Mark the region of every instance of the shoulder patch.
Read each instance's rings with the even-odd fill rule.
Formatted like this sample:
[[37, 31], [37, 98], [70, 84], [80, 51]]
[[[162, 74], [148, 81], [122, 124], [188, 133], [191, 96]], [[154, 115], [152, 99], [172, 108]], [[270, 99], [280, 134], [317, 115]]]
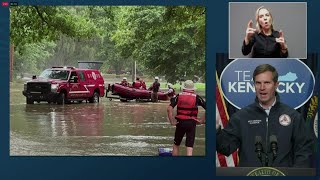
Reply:
[[291, 120], [290, 116], [286, 114], [282, 114], [279, 118], [279, 123], [283, 126], [287, 126], [291, 124]]

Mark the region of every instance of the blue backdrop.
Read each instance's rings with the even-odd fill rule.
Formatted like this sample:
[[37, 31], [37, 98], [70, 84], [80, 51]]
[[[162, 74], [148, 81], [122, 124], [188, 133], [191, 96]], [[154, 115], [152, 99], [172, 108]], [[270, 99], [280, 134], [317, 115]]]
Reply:
[[[315, 83], [315, 79], [312, 72], [310, 68], [301, 61], [297, 59], [262, 59], [257, 60], [249, 59], [242, 59], [242, 58], [233, 61], [226, 66], [220, 76], [220, 79], [222, 91], [227, 101], [234, 106], [240, 109], [252, 103], [256, 97], [255, 95], [253, 79], [252, 75], [255, 68], [260, 64], [267, 63], [271, 65], [276, 68], [279, 74], [279, 86], [277, 91], [281, 97], [281, 101], [284, 102], [291, 107], [297, 109], [306, 104], [313, 94], [314, 87]], [[314, 61], [317, 59], [310, 59], [310, 61]]]

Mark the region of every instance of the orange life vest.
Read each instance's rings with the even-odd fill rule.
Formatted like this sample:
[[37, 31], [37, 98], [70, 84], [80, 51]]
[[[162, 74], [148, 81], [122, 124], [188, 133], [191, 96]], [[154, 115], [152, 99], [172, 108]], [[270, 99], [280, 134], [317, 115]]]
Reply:
[[141, 85], [141, 82], [139, 81], [135, 81], [133, 87], [133, 88], [140, 89]]
[[193, 119], [197, 118], [198, 112], [198, 108], [196, 104], [196, 94], [189, 92], [181, 92], [183, 93], [179, 93], [179, 95], [177, 105], [177, 114], [175, 117], [180, 120], [186, 120]]
[[142, 89], [146, 89], [146, 85], [145, 82], [141, 81], [141, 85]]

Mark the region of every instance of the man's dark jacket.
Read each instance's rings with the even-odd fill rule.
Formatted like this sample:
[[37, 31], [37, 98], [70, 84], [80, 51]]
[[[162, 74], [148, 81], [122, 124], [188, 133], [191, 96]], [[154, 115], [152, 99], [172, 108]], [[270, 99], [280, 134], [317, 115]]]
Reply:
[[[280, 102], [280, 96], [276, 95], [276, 104], [272, 107], [268, 116], [264, 109], [260, 106], [258, 101], [240, 110], [232, 116], [226, 128], [217, 130], [217, 136], [216, 147], [218, 152], [228, 156], [236, 150], [239, 149], [239, 166], [248, 167], [255, 167], [266, 166], [265, 162], [268, 161], [267, 166], [280, 167], [310, 167], [310, 158], [312, 154], [312, 145], [314, 142], [310, 129], [308, 129], [302, 116], [294, 109]], [[277, 144], [276, 158], [273, 160], [274, 155], [271, 150], [270, 138], [271, 134], [276, 136]], [[262, 140], [262, 163], [259, 159], [256, 150], [257, 136], [260, 136]]]

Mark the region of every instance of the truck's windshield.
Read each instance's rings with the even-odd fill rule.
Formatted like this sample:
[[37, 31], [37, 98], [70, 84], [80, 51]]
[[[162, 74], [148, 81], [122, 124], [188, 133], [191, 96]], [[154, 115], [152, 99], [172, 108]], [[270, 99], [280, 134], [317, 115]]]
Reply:
[[59, 70], [51, 69], [47, 69], [41, 73], [39, 77], [50, 79], [57, 79], [66, 80], [68, 79], [69, 71], [65, 70]]

